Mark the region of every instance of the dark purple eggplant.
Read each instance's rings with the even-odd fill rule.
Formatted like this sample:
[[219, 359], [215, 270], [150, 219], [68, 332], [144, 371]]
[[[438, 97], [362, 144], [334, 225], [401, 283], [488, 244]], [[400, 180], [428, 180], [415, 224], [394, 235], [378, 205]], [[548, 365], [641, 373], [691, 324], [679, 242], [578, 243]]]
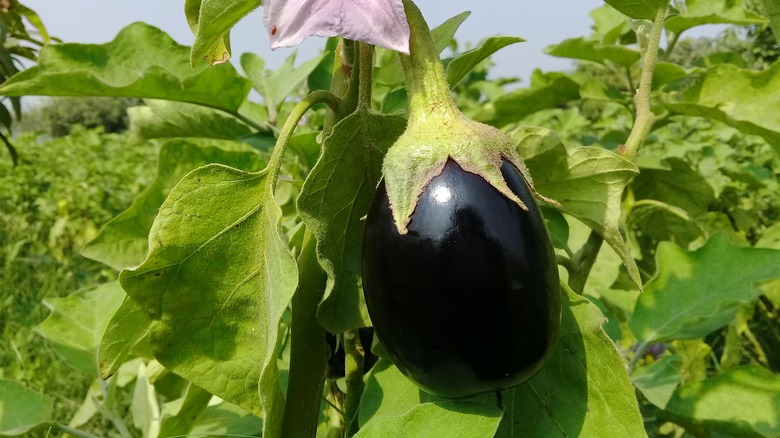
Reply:
[[515, 166], [505, 160], [500, 171], [509, 188], [529, 209], [524, 210], [479, 176], [465, 171], [452, 160], [448, 160], [441, 174], [433, 178], [424, 189], [411, 217], [407, 234], [400, 234], [394, 222], [384, 182], [380, 183], [367, 219], [363, 245], [362, 274], [365, 297], [375, 332], [400, 370], [426, 391], [449, 398], [461, 398], [484, 392], [506, 389], [522, 383], [542, 367], [554, 347], [560, 320], [560, 288], [555, 257], [543, 220], [528, 184]]

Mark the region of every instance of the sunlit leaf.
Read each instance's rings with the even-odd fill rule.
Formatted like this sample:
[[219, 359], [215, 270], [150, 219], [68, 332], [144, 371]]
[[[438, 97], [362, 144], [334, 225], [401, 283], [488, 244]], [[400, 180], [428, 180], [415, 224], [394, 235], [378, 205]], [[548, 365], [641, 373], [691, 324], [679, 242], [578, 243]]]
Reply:
[[[281, 211], [274, 200], [272, 185], [264, 173], [250, 173], [214, 164], [195, 169], [179, 182], [162, 205], [150, 232], [149, 256], [140, 266], [122, 271], [119, 278], [126, 292], [145, 309], [152, 319], [150, 341], [155, 358], [168, 369], [212, 393], [266, 418], [282, 415], [283, 401], [277, 375], [276, 352], [279, 322], [297, 286], [297, 267], [280, 230]], [[274, 436], [278, 431], [265, 431]]]
[[32, 95], [61, 96], [92, 96], [137, 97], [172, 100], [197, 104], [233, 112], [237, 111], [249, 92], [251, 85], [249, 81], [239, 76], [230, 64], [213, 67], [203, 66], [191, 68], [188, 57], [188, 48], [178, 44], [162, 31], [143, 23], [134, 23], [122, 29], [113, 41], [102, 45], [69, 43], [45, 46], [41, 51], [38, 65], [23, 71], [0, 86], [0, 95], [9, 96]]
[[667, 7], [669, 0], [605, 0], [605, 2], [617, 10], [631, 18], [640, 19], [653, 19], [659, 9]]
[[327, 55], [327, 52], [306, 61], [295, 67], [296, 51], [288, 56], [280, 67], [273, 71], [265, 71], [265, 61], [253, 53], [244, 53], [241, 57], [241, 64], [248, 78], [252, 80], [254, 89], [265, 98], [264, 103], [269, 107], [279, 107], [284, 101], [317, 67]]
[[672, 32], [679, 33], [696, 26], [711, 24], [726, 24], [744, 26], [767, 23], [767, 19], [746, 8], [743, 0], [686, 0], [684, 7], [679, 8], [679, 14], [670, 17], [666, 22], [665, 27]]
[[185, 11], [189, 25], [195, 36], [190, 56], [192, 66], [197, 65], [200, 60], [204, 59], [210, 64], [226, 63], [231, 56], [230, 47], [230, 29], [250, 12], [261, 5], [261, 0], [186, 0]]
[[48, 396], [28, 388], [16, 382], [5, 380], [0, 380], [0, 435], [11, 436], [22, 435], [38, 427], [47, 425], [52, 419], [52, 401]]
[[659, 244], [656, 256], [658, 263], [658, 273], [646, 286], [645, 290], [638, 300], [629, 325], [634, 334], [644, 343], [674, 339], [695, 339], [700, 338], [728, 324], [743, 305], [752, 301], [761, 293], [755, 283], [780, 277], [780, 250], [744, 247], [738, 247], [732, 244], [725, 233], [719, 233], [709, 239], [707, 243], [696, 251], [688, 252], [668, 242]]
[[426, 403], [415, 407], [402, 415], [378, 417], [366, 424], [354, 437], [359, 438], [396, 438], [434, 436], [444, 436], [456, 438], [492, 438], [495, 434], [501, 420], [501, 411], [497, 408], [482, 404], [464, 401], [442, 401], [433, 403]]
[[150, 139], [180, 137], [191, 137], [232, 140], [251, 133], [252, 129], [248, 125], [227, 113], [198, 105], [163, 100], [147, 99], [145, 105], [128, 108], [131, 142], [138, 143]]
[[775, 63], [763, 72], [738, 68], [732, 65], [722, 65], [709, 71], [691, 88], [682, 93], [679, 99], [666, 102], [666, 106], [673, 112], [687, 115], [704, 117], [723, 122], [745, 133], [759, 135], [765, 138], [780, 154], [780, 99], [778, 99], [776, 90], [780, 89], [780, 63]]
[[559, 202], [562, 211], [575, 217], [603, 236], [606, 242], [610, 244], [620, 256], [634, 282], [641, 288], [639, 272], [628, 245], [620, 232], [621, 198], [624, 189], [629, 180], [637, 174], [637, 168], [630, 162], [605, 149], [592, 147], [578, 147], [567, 150], [556, 135], [546, 128], [518, 128], [510, 134], [519, 154], [525, 160], [534, 182], [535, 188], [542, 194]]
[[97, 349], [111, 317], [122, 302], [124, 294], [117, 281], [75, 292], [65, 298], [47, 298], [46, 305], [51, 308], [52, 312], [41, 324], [37, 326], [36, 331], [53, 343], [55, 349], [70, 366], [88, 375], [94, 375], [97, 371]]
[[361, 250], [365, 222], [361, 219], [367, 214], [382, 172], [382, 160], [387, 150], [405, 129], [406, 120], [398, 116], [377, 115], [365, 112], [358, 112], [344, 119], [336, 125], [323, 146], [323, 154], [305, 182], [298, 203], [301, 216], [317, 238], [318, 257], [328, 276], [325, 296], [318, 312], [318, 319], [330, 332], [339, 333], [352, 328], [370, 325], [360, 284], [361, 272]]
[[151, 185], [136, 199], [130, 207], [103, 226], [98, 235], [82, 249], [82, 255], [106, 264], [118, 270], [140, 264], [147, 255], [149, 231], [161, 205], [172, 188], [186, 174], [197, 167], [211, 163], [218, 163], [249, 171], [256, 171], [265, 166], [264, 160], [247, 145], [231, 142], [212, 141], [207, 143], [190, 140], [170, 140], [162, 145], [159, 156], [157, 176]]
[[133, 348], [144, 338], [148, 338], [151, 321], [148, 314], [130, 297], [125, 296], [124, 300], [107, 325], [98, 350], [98, 367], [102, 378], [107, 379], [115, 373], [128, 358]]
[[140, 430], [144, 438], [153, 438], [158, 436], [160, 428], [160, 411], [155, 388], [149, 381], [147, 377], [147, 366], [142, 362], [139, 366], [130, 409], [133, 420], [133, 425]]
[[598, 41], [579, 37], [579, 38], [567, 39], [560, 43], [546, 48], [545, 53], [558, 57], [569, 58], [590, 61], [603, 64], [607, 61], [611, 62], [623, 67], [629, 67], [635, 64], [640, 59], [641, 55], [639, 51], [621, 45], [605, 44]]
[[448, 84], [452, 88], [458, 84], [467, 74], [483, 61], [499, 50], [509, 45], [526, 41], [520, 37], [504, 36], [490, 37], [479, 47], [464, 53], [455, 58], [447, 64], [446, 71]]
[[671, 419], [682, 424], [703, 427], [724, 436], [747, 436], [776, 437], [780, 435], [780, 377], [767, 369], [754, 365], [750, 365], [733, 369], [724, 374], [680, 387], [672, 397], [663, 413], [663, 417]]
[[561, 73], [549, 73], [545, 74], [538, 70], [533, 73], [530, 88], [523, 88], [511, 91], [492, 102], [492, 107], [475, 116], [477, 120], [497, 126], [502, 126], [518, 121], [527, 116], [541, 110], [561, 106], [569, 102], [580, 98], [579, 92], [580, 86], [572, 79]]
[[162, 409], [161, 414], [160, 437], [169, 437], [189, 434], [198, 422], [199, 418], [207, 408], [208, 403], [212, 398], [212, 394], [197, 386], [190, 383], [183, 397], [165, 404]]

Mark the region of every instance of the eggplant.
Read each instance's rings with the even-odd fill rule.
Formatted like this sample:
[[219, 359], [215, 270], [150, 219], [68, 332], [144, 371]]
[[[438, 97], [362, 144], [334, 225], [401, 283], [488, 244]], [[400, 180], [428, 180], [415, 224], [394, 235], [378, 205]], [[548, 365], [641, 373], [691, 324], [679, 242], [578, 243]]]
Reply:
[[454, 160], [448, 160], [442, 172], [425, 187], [411, 217], [407, 233], [401, 234], [396, 227], [383, 180], [379, 186], [367, 218], [363, 244], [362, 275], [365, 299], [376, 334], [398, 368], [424, 390], [447, 398], [462, 398], [485, 392], [507, 389], [525, 381], [542, 367], [554, 347], [560, 322], [560, 288], [554, 252], [541, 214], [528, 184], [515, 166], [505, 160], [500, 167], [501, 174], [511, 190], [529, 209], [523, 209], [479, 176], [465, 171]]

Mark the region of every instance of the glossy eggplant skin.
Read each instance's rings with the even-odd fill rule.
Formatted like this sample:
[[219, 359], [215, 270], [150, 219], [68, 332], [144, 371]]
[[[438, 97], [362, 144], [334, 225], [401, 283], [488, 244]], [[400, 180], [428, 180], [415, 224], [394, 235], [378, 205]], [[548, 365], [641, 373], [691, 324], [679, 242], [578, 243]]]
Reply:
[[463, 170], [450, 159], [441, 174], [430, 182], [421, 196], [413, 214], [406, 235], [400, 235], [393, 221], [384, 183], [380, 183], [367, 219], [363, 245], [362, 279], [368, 310], [377, 335], [400, 370], [426, 391], [448, 398], [461, 398], [484, 392], [506, 389], [522, 383], [542, 367], [556, 342], [560, 320], [560, 287], [554, 253], [540, 212], [526, 181], [512, 164], [504, 162], [500, 170], [510, 189], [530, 208], [527, 212], [501, 194], [481, 177]]

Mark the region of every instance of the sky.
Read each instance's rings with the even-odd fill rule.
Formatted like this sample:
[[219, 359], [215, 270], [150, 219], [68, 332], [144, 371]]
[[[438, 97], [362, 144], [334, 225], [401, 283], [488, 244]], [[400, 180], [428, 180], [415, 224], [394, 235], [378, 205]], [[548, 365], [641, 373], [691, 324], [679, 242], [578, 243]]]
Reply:
[[[416, 0], [431, 28], [466, 10], [473, 12], [456, 34], [457, 41], [476, 43], [490, 36], [501, 35], [521, 36], [528, 41], [502, 49], [492, 57], [497, 67], [490, 73], [495, 77], [514, 77], [529, 78], [532, 71], [537, 68], [547, 71], [569, 69], [574, 64], [569, 60], [543, 54], [543, 48], [567, 39], [591, 34], [589, 11], [603, 5], [603, 0], [548, 0], [544, 1], [498, 0], [468, 1]], [[136, 21], [143, 21], [160, 28], [184, 45], [192, 45], [193, 37], [183, 13], [184, 0], [25, 0], [25, 4], [39, 14], [50, 33], [66, 42], [101, 43], [110, 41], [122, 27]], [[234, 60], [240, 59], [240, 53], [253, 52], [266, 59], [268, 68], [278, 66], [294, 49], [279, 49], [272, 53], [263, 25], [261, 8], [248, 15], [232, 30], [231, 39]], [[317, 55], [324, 45], [324, 39], [311, 37], [299, 48], [297, 60], [305, 60]], [[723, 27], [708, 26], [690, 34], [713, 34]]]

